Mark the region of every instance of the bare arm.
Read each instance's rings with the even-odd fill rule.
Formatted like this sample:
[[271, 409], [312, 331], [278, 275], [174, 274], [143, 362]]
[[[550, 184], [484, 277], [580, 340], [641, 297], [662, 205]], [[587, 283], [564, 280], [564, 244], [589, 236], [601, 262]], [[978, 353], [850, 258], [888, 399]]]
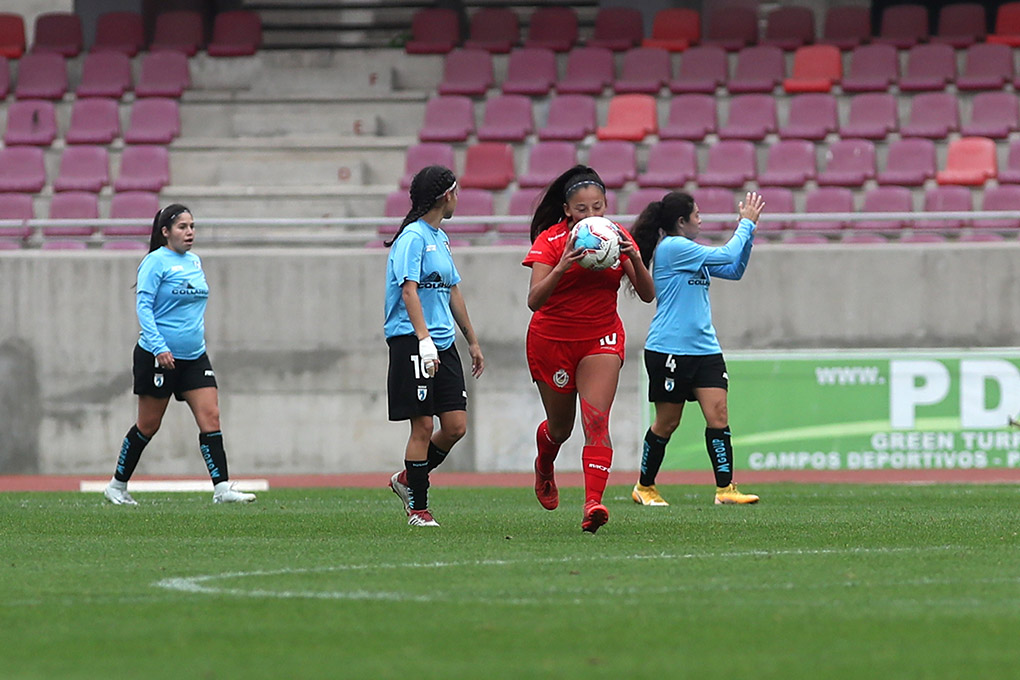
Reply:
[[454, 285], [450, 290], [450, 308], [455, 321], [463, 334], [469, 346], [469, 351], [472, 361], [472, 374], [476, 379], [483, 373], [485, 364], [478, 340], [468, 315], [466, 304], [458, 286]]
[[438, 353], [432, 340], [425, 319], [418, 291], [418, 283], [410, 280], [405, 280], [401, 287], [401, 295], [411, 323], [419, 342], [419, 354], [425, 370], [430, 377], [435, 375], [441, 362], [438, 357]]
[[561, 259], [554, 267], [546, 264], [538, 263], [533, 263], [528, 296], [528, 306], [531, 311], [537, 311], [546, 303], [565, 272], [576, 262], [582, 258], [584, 250], [580, 248], [569, 250], [565, 248]]

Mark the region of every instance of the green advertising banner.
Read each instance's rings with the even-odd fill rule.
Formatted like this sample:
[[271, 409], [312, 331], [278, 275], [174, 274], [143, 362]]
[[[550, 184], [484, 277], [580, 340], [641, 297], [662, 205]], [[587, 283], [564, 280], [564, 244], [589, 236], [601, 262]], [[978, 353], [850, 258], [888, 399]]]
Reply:
[[[915, 350], [754, 353], [726, 353], [729, 382], [729, 419], [733, 437], [735, 470], [772, 470], [957, 469], [1020, 467], [1020, 430], [1009, 424], [1020, 412], [1020, 349], [937, 351]], [[670, 440], [663, 469], [711, 469], [704, 442], [704, 419], [696, 401], [686, 404], [681, 424]], [[654, 408], [649, 404], [648, 416], [650, 424]]]

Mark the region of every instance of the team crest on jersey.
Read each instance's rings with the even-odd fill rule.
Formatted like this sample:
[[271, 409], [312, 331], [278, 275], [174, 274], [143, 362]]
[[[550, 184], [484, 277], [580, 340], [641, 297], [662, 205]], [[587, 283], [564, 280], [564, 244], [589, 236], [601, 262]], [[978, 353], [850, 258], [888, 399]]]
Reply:
[[670, 378], [666, 378], [664, 382], [664, 387], [667, 392], [672, 392], [674, 388], [675, 382], [674, 384], [674, 379]]
[[569, 375], [566, 370], [561, 368], [554, 373], [552, 377], [553, 382], [556, 386], [561, 388], [565, 386], [569, 380]]
[[155, 374], [154, 377], [154, 387], [158, 388], [162, 387], [164, 382], [164, 376], [161, 374]]
[[427, 396], [427, 386], [423, 385], [419, 385], [417, 389], [417, 397], [419, 401], [424, 401]]
[[450, 244], [447, 240], [445, 243], [445, 246], [448, 253], [451, 252], [452, 252]]

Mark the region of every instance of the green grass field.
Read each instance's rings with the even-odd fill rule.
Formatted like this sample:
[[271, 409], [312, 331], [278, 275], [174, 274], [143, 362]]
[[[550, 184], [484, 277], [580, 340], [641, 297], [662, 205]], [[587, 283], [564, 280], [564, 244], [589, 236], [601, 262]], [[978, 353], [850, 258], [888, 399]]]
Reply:
[[529, 489], [444, 489], [441, 474], [435, 476], [431, 501], [441, 529], [407, 528], [399, 502], [387, 489], [282, 490], [263, 493], [252, 507], [213, 506], [209, 494], [136, 494], [140, 508], [104, 506], [98, 494], [1, 493], [0, 503], [0, 678], [558, 678], [1013, 678], [1018, 676], [1020, 613], [1020, 488], [1008, 486], [854, 486], [762, 485], [751, 488], [764, 496], [758, 507], [715, 507], [708, 487], [662, 487], [670, 508], [638, 508], [620, 485], [606, 492], [612, 521], [594, 536], [579, 531], [581, 490], [563, 489], [560, 510], [541, 510]]

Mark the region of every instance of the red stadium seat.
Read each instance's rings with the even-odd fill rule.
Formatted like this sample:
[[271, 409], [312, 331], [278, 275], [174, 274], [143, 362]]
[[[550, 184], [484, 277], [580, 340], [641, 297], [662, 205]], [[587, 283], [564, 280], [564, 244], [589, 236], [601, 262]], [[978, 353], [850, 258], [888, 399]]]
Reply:
[[464, 171], [460, 177], [460, 185], [465, 188], [497, 190], [505, 189], [516, 177], [513, 148], [508, 144], [489, 142], [484, 142], [468, 147], [466, 154]]
[[456, 12], [450, 8], [432, 7], [418, 9], [412, 19], [411, 36], [404, 48], [408, 54], [446, 54], [456, 47], [460, 42], [460, 21]]
[[2, 12], [0, 16], [0, 57], [11, 59], [18, 59], [25, 53], [26, 45], [24, 19], [17, 14]]
[[993, 140], [981, 137], [966, 137], [950, 141], [947, 156], [946, 168], [936, 174], [936, 181], [940, 184], [953, 184], [981, 186], [989, 179], [995, 178], [997, 174], [996, 148]]
[[996, 16], [995, 32], [987, 36], [987, 42], [991, 43], [1008, 45], [1014, 47], [1020, 46], [1020, 2], [1009, 2], [999, 5]]
[[248, 56], [255, 54], [261, 45], [262, 41], [262, 24], [259, 14], [250, 10], [232, 10], [217, 14], [214, 21], [212, 38], [207, 49], [208, 56], [219, 57]]
[[701, 33], [701, 26], [700, 13], [696, 10], [684, 8], [666, 8], [658, 11], [653, 20], [652, 35], [641, 42], [644, 47], [655, 47], [664, 49], [672, 52], [683, 51], [696, 44], [700, 41]]
[[141, 13], [126, 11], [102, 13], [97, 20], [95, 38], [91, 51], [95, 52], [108, 51], [120, 52], [132, 58], [145, 48], [144, 26]]
[[842, 78], [842, 63], [839, 49], [832, 45], [809, 45], [797, 49], [794, 56], [793, 76], [784, 81], [784, 88], [787, 93], [808, 92], [829, 92], [834, 84], [838, 83]]
[[644, 94], [625, 94], [616, 96], [610, 101], [607, 122], [604, 127], [599, 127], [596, 134], [599, 140], [615, 139], [619, 140], [642, 141], [646, 136], [657, 133], [657, 114], [656, 101], [653, 96]]

